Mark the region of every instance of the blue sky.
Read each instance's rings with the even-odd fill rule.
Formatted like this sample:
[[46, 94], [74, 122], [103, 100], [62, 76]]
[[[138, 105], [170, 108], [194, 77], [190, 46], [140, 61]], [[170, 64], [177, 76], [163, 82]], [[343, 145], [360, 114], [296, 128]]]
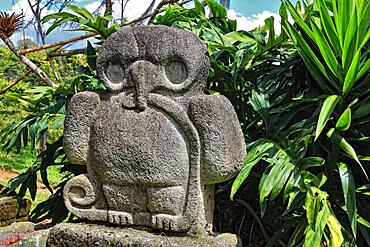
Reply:
[[277, 13], [278, 10], [280, 5], [280, 0], [231, 0], [231, 5], [230, 7], [238, 12], [243, 14], [245, 16], [251, 16], [260, 13], [264, 11], [268, 11], [272, 12]]
[[[239, 12], [246, 16], [250, 16], [254, 14], [257, 14], [264, 11], [265, 10], [273, 12], [277, 12], [278, 9], [280, 4], [280, 0], [231, 0], [231, 8], [234, 9]], [[13, 5], [13, 0], [0, 0], [0, 11], [8, 11], [10, 10], [12, 5]], [[82, 5], [83, 4], [94, 2], [93, 0], [81, 0], [79, 1]]]
[[[280, 27], [279, 22], [279, 17], [277, 14], [280, 4], [280, 0], [231, 0], [231, 7], [228, 13], [228, 16], [233, 19], [237, 19], [238, 23], [238, 29], [249, 30], [264, 24], [264, 20], [270, 16], [274, 16], [276, 21], [275, 26], [279, 31]], [[20, 8], [23, 8], [23, 11], [26, 11], [26, 17], [32, 15], [27, 7], [27, 0], [0, 0], [0, 11], [20, 11]], [[139, 16], [147, 7], [151, 1], [149, 0], [131, 0], [128, 5], [126, 13], [128, 19], [132, 19]], [[54, 42], [82, 34], [74, 32], [74, 33], [62, 31], [63, 32], [57, 31], [50, 34], [47, 38], [47, 43]], [[100, 1], [88, 0], [76, 0], [80, 6], [84, 6], [91, 11], [95, 10]], [[25, 33], [25, 35], [35, 40], [35, 34], [31, 27]], [[13, 41], [22, 38], [22, 33], [17, 33], [12, 37]], [[74, 48], [83, 45], [81, 42], [73, 46]], [[14, 2], [19, 2], [18, 5], [13, 5]], [[298, 0], [294, 0], [291, 2], [295, 2]]]

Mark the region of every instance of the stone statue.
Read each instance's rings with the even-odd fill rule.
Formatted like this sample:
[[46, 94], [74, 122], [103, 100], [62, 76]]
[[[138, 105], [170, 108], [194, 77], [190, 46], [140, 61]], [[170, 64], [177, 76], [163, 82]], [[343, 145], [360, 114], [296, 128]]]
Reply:
[[212, 230], [212, 222], [214, 202], [214, 184], [227, 180], [240, 169], [246, 154], [243, 135], [235, 112], [231, 104], [223, 95], [207, 95], [203, 93], [208, 74], [209, 62], [206, 46], [196, 36], [189, 32], [164, 26], [137, 26], [116, 32], [106, 40], [100, 50], [97, 60], [97, 71], [110, 93], [81, 92], [75, 95], [71, 100], [65, 122], [64, 143], [65, 152], [69, 160], [75, 164], [86, 164], [88, 173], [71, 179], [66, 185], [64, 191], [64, 200], [69, 211], [80, 218], [92, 221], [105, 222], [125, 226], [135, 225], [176, 232], [183, 232], [189, 235], [202, 235]]

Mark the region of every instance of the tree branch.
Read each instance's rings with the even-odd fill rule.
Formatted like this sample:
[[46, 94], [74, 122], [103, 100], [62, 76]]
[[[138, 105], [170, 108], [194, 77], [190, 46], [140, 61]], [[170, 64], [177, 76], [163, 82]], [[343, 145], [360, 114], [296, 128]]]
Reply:
[[80, 49], [68, 50], [60, 51], [56, 51], [49, 53], [50, 58], [51, 57], [66, 56], [72, 55], [79, 54], [87, 53], [86, 52], [87, 48], [84, 48]]
[[177, 0], [162, 0], [157, 6], [154, 10], [152, 14], [151, 13], [151, 18], [149, 19], [148, 24], [152, 24], [158, 14], [163, 6], [167, 4], [173, 4], [179, 1]]
[[17, 85], [20, 81], [24, 80], [27, 76], [27, 75], [33, 70], [29, 69], [27, 71], [20, 76], [12, 83], [4, 88], [0, 90], [0, 94], [3, 94], [9, 90], [13, 87]]
[[43, 70], [42, 70], [35, 64], [25, 56], [21, 54], [9, 38], [10, 37], [6, 36], [3, 32], [0, 32], [0, 37], [3, 41], [14, 54], [18, 57], [20, 61], [24, 64], [30, 69], [43, 81], [49, 86], [53, 87], [57, 87], [57, 85], [52, 81], [50, 79], [45, 73]]
[[64, 45], [81, 40], [85, 39], [90, 38], [97, 35], [96, 33], [91, 33], [84, 35], [75, 37], [70, 39], [65, 40], [53, 43], [41, 46], [27, 49], [19, 51], [20, 53], [24, 55], [25, 54], [43, 50], [57, 46]]
[[[81, 40], [82, 40], [93, 37], [99, 35], [95, 33], [87, 33], [89, 34], [79, 36], [69, 39], [49, 44], [41, 46], [23, 50], [19, 51], [21, 55], [22, 54], [26, 54], [43, 50], [57, 46], [61, 46], [74, 42]], [[120, 25], [122, 27], [130, 25], [134, 23], [139, 22], [148, 18], [161, 12], [161, 10], [160, 9], [158, 13], [151, 13], [147, 14], [135, 19], [125, 22]], [[177, 5], [181, 6], [192, 1], [193, 0], [186, 0], [182, 2]], [[171, 0], [165, 0], [170, 2]], [[173, 0], [171, 1], [177, 2]]]

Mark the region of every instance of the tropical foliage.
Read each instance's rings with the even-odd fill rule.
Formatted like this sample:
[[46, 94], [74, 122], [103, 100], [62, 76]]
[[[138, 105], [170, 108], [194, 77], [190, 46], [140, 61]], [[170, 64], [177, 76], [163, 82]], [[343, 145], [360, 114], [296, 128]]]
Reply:
[[[252, 31], [238, 31], [236, 21], [228, 19], [226, 10], [214, 0], [196, 1], [191, 9], [172, 5], [155, 18], [154, 24], [168, 25], [193, 32], [207, 44], [211, 62], [207, 88], [208, 94], [222, 94], [229, 98], [236, 110], [244, 133], [248, 152], [243, 167], [233, 181], [218, 186], [216, 214], [229, 216], [227, 220], [221, 216], [216, 216], [215, 225], [217, 230], [228, 228], [241, 235], [246, 246], [361, 246], [370, 245], [370, 213], [369, 206], [370, 185], [368, 179], [370, 155], [369, 143], [370, 139], [370, 84], [369, 80], [370, 54], [369, 42], [370, 2], [363, 0], [350, 1], [342, 0], [332, 1], [316, 0], [312, 3], [301, 0], [295, 7], [288, 0], [282, 0], [280, 11], [282, 30], [281, 34], [276, 35], [272, 16], [265, 20], [265, 25]], [[7, 127], [0, 133], [5, 143], [4, 148], [9, 151], [35, 143], [46, 129], [60, 129], [69, 100], [74, 93], [84, 90], [105, 90], [97, 76], [95, 69], [96, 52], [92, 45], [88, 44], [87, 65], [78, 69], [79, 75], [62, 87], [55, 89], [37, 87], [24, 93], [20, 96], [30, 113], [25, 119]], [[12, 181], [10, 190], [18, 189], [22, 193], [28, 189], [35, 196], [34, 184], [39, 171], [44, 184], [48, 186], [46, 170], [48, 166], [62, 166], [65, 177], [53, 195], [33, 212], [34, 219], [53, 217], [55, 223], [68, 217], [61, 199], [63, 186], [69, 177], [84, 172], [84, 167], [71, 165], [65, 157], [62, 146], [62, 136], [58, 136], [39, 157], [33, 168]], [[74, 13], [59, 13], [45, 17], [43, 21], [55, 20], [51, 29], [68, 22], [81, 23], [81, 29], [99, 34], [99, 44], [112, 33], [120, 28], [113, 21], [111, 17], [97, 17], [80, 8], [68, 6]], [[229, 204], [229, 198], [235, 201]]]

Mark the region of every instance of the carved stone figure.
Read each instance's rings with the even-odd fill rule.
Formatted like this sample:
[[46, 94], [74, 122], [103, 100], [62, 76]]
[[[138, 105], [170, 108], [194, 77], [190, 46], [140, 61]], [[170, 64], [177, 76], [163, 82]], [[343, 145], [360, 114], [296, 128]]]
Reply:
[[209, 62], [206, 46], [192, 33], [177, 29], [163, 26], [137, 26], [132, 28], [119, 31], [111, 35], [101, 47], [97, 61], [98, 72], [105, 85], [110, 92], [105, 94], [86, 92], [76, 94], [71, 100], [65, 122], [64, 143], [65, 152], [69, 160], [75, 164], [87, 164], [88, 173], [71, 179], [65, 186], [64, 197], [68, 210], [80, 218], [92, 221], [108, 222], [124, 226], [137, 225], [177, 232], [185, 232], [191, 235], [200, 235], [211, 231], [214, 202], [214, 184], [224, 181], [234, 174], [241, 166], [246, 155], [243, 135], [235, 112], [231, 104], [223, 95], [207, 95], [203, 93], [208, 74]]

